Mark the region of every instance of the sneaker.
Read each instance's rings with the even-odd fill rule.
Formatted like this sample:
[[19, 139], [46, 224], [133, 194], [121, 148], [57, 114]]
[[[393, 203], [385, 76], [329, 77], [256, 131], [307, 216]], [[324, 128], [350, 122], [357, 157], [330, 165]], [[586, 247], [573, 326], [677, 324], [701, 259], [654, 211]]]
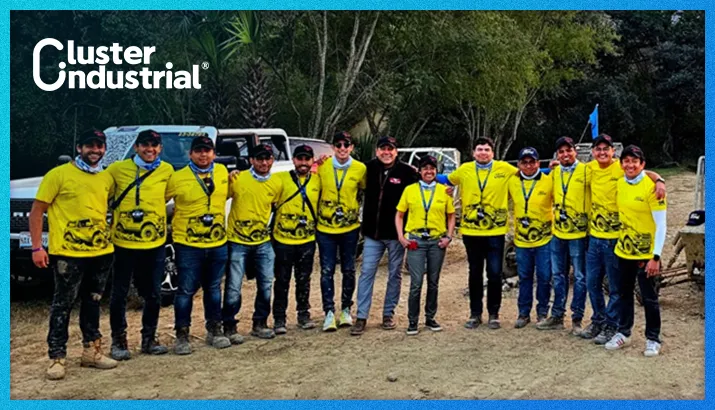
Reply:
[[582, 320], [580, 319], [573, 319], [572, 322], [572, 328], [570, 334], [578, 337], [582, 334], [584, 330], [582, 326]]
[[612, 337], [610, 341], [605, 344], [605, 350], [616, 350], [626, 346], [630, 345], [631, 341], [630, 337], [628, 337], [619, 332]]
[[475, 329], [479, 327], [482, 323], [482, 321], [481, 316], [471, 316], [469, 320], [465, 323], [464, 327], [468, 329]]
[[316, 327], [316, 323], [308, 316], [306, 317], [299, 317], [298, 320], [298, 327], [304, 330], [314, 329]]
[[66, 363], [65, 358], [57, 358], [52, 360], [52, 361], [46, 372], [46, 378], [49, 380], [60, 380], [64, 378], [66, 373]]
[[416, 335], [419, 333], [418, 324], [416, 321], [414, 322], [410, 322], [406, 332], [407, 335]]
[[276, 335], [282, 335], [287, 333], [287, 330], [286, 323], [285, 319], [276, 319], [274, 322], [274, 331]]
[[494, 330], [498, 329], [502, 326], [500, 326], [500, 322], [498, 318], [498, 315], [490, 315], [488, 324], [488, 328]]
[[608, 326], [605, 326], [601, 331], [593, 340], [595, 344], [600, 345], [604, 345], [613, 338], [616, 332], [614, 329]]
[[434, 332], [438, 332], [442, 330], [442, 328], [438, 322], [437, 322], [433, 319], [426, 319], [425, 326]]
[[530, 317], [528, 316], [519, 316], [515, 323], [514, 327], [517, 329], [524, 328], [529, 322], [530, 324]]
[[352, 318], [350, 314], [350, 308], [346, 308], [341, 311], [341, 314], [338, 320], [338, 327], [349, 327], [353, 325], [353, 321]]
[[396, 322], [392, 316], [383, 316], [383, 321], [381, 326], [383, 330], [392, 330], [396, 328], [397, 326]]
[[337, 329], [336, 321], [334, 313], [335, 312], [329, 311], [326, 314], [322, 330], [326, 332], [336, 331]]
[[645, 357], [653, 357], [659, 355], [659, 354], [661, 347], [661, 343], [648, 339], [646, 342], [646, 347], [643, 353]]
[[349, 333], [353, 336], [357, 336], [361, 335], [365, 332], [366, 326], [366, 319], [362, 319], [358, 318], [355, 323], [352, 327]]
[[224, 336], [228, 338], [232, 345], [238, 345], [244, 343], [244, 337], [237, 332], [236, 324], [231, 325], [224, 325]]
[[581, 337], [585, 339], [593, 339], [600, 334], [602, 329], [602, 325], [600, 324], [591, 323], [581, 332], [580, 337]]
[[559, 330], [564, 329], [563, 317], [554, 317], [552, 316], [542, 321], [539, 325], [538, 323], [536, 327], [539, 330]]

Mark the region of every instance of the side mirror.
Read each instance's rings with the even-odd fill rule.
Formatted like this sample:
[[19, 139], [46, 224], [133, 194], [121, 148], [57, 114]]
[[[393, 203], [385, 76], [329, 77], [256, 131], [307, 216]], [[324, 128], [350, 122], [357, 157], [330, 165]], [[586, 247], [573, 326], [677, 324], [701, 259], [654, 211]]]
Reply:
[[246, 157], [239, 157], [236, 162], [236, 169], [240, 171], [244, 171], [250, 169], [251, 165], [249, 161]]
[[215, 162], [226, 165], [227, 168], [231, 168], [235, 167], [237, 162], [237, 158], [234, 156], [218, 156], [215, 158]]
[[58, 165], [62, 165], [68, 163], [72, 161], [72, 157], [71, 157], [68, 155], [60, 155], [58, 158]]

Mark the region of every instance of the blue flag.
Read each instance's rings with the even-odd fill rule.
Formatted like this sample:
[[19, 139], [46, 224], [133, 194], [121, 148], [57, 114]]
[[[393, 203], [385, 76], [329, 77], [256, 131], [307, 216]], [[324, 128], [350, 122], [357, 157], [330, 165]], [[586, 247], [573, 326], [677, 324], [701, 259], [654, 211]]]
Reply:
[[590, 114], [589, 119], [589, 123], [591, 124], [592, 138], [594, 139], [599, 135], [598, 114], [598, 105], [597, 103], [592, 113]]

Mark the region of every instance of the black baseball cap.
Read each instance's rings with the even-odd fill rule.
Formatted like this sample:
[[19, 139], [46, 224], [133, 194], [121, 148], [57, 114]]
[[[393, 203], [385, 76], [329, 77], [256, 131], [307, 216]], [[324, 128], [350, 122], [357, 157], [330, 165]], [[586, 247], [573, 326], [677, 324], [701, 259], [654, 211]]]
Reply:
[[612, 147], [614, 146], [612, 138], [609, 135], [605, 134], [601, 134], [597, 136], [597, 137], [593, 142], [592, 148], [593, 147], [595, 147], [602, 143], [604, 143]]
[[304, 144], [305, 145], [300, 145], [295, 148], [293, 152], [293, 157], [295, 158], [301, 156], [306, 156], [312, 158], [314, 158], [314, 151], [312, 147]]
[[255, 158], [262, 156], [269, 156], [273, 157], [274, 155], [273, 147], [269, 144], [265, 143], [261, 143], [253, 147], [250, 151], [250, 157]]
[[84, 145], [94, 141], [98, 141], [106, 145], [106, 136], [103, 131], [96, 129], [91, 129], [84, 132], [79, 136], [78, 143], [80, 145]]
[[338, 142], [343, 141], [347, 142], [352, 145], [352, 136], [346, 131], [340, 131], [342, 132], [338, 132], [333, 136], [332, 143], [334, 144]]
[[431, 165], [435, 167], [436, 169], [437, 165], [437, 161], [435, 157], [430, 155], [425, 155], [427, 156], [422, 157], [419, 162], [419, 167], [420, 169], [427, 165]]
[[531, 147], [525, 147], [519, 152], [518, 159], [521, 160], [526, 157], [530, 157], [537, 161], [539, 160], [539, 156], [538, 152], [535, 148]]
[[688, 220], [686, 225], [691, 226], [697, 226], [702, 225], [705, 221], [705, 211], [703, 210], [698, 210], [691, 212], [689, 215]]
[[392, 146], [393, 148], [397, 148], [397, 140], [393, 137], [388, 136], [384, 136], [380, 138], [379, 138], [376, 146], [379, 148], [386, 145]]
[[198, 148], [207, 148], [213, 150], [215, 150], [215, 148], [213, 140], [207, 136], [198, 136], [200, 137], [195, 137], [192, 141], [191, 145], [191, 149], [192, 151]]
[[645, 156], [642, 150], [638, 147], [634, 145], [630, 145], [625, 148], [624, 149], [621, 154], [621, 158], [623, 158], [627, 156], [629, 156], [640, 159], [641, 161], [645, 162]]
[[564, 145], [568, 145], [573, 148], [575, 148], [575, 144], [572, 138], [566, 136], [562, 137], [561, 137], [556, 141], [555, 148], [557, 150]]
[[135, 143], [136, 144], [144, 143], [153, 142], [160, 144], [162, 143], [161, 136], [160, 134], [152, 130], [145, 130], [140, 132], [137, 137]]

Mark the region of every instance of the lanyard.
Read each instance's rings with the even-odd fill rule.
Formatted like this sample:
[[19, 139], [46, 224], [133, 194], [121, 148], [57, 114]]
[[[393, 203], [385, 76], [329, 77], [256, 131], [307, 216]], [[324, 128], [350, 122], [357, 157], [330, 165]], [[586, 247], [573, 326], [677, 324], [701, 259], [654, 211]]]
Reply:
[[523, 178], [522, 180], [521, 178], [521, 184], [522, 190], [524, 197], [525, 200], [524, 211], [525, 216], [528, 216], [528, 208], [529, 200], [537, 183], [536, 179], [533, 180], [533, 183], [527, 195], [526, 191]]
[[140, 200], [140, 186], [142, 182], [142, 181], [139, 177], [139, 167], [137, 166], [135, 178], [136, 193], [135, 196], [135, 204], [136, 208], [139, 208]]
[[486, 177], [483, 184], [482, 182], [479, 175], [479, 168], [477, 163], [475, 160], [475, 164], [477, 180], [480, 191], [480, 206], [482, 205], [483, 201], [484, 191], [487, 185], [488, 181], [488, 179], [492, 170], [492, 166], [490, 166]]
[[574, 169], [570, 174], [567, 182], [564, 184], [563, 175], [564, 173], [562, 168], [560, 175], [562, 188], [563, 195], [562, 202], [562, 209], [566, 209], [566, 197], [572, 177], [576, 172], [576, 167], [574, 167]]
[[295, 184], [296, 184], [301, 195], [302, 201], [302, 212], [305, 213], [306, 202], [309, 200], [307, 196], [306, 188], [310, 180], [311, 176], [309, 172], [303, 184], [301, 184], [297, 175], [291, 170], [291, 175], [293, 176], [293, 180]]
[[336, 185], [337, 191], [337, 202], [339, 207], [340, 205], [340, 192], [344, 182], [346, 176], [348, 172], [348, 168], [344, 169], [343, 174], [340, 180], [338, 181], [337, 169], [334, 167], [333, 169], [334, 173], [334, 177]]
[[[207, 206], [208, 212], [210, 212], [211, 200], [211, 192], [209, 192], [209, 189], [203, 180], [199, 177], [197, 173], [192, 170], [192, 172], [208, 199]], [[213, 171], [211, 171], [209, 175], [209, 179], [213, 180]]]
[[425, 189], [420, 184], [420, 192], [424, 211], [425, 211], [424, 225], [426, 229], [427, 228], [428, 222], [428, 217], [429, 211], [431, 208], [434, 198], [436, 195], [436, 187], [431, 189], [432, 193], [429, 202], [426, 201], [424, 193]]

